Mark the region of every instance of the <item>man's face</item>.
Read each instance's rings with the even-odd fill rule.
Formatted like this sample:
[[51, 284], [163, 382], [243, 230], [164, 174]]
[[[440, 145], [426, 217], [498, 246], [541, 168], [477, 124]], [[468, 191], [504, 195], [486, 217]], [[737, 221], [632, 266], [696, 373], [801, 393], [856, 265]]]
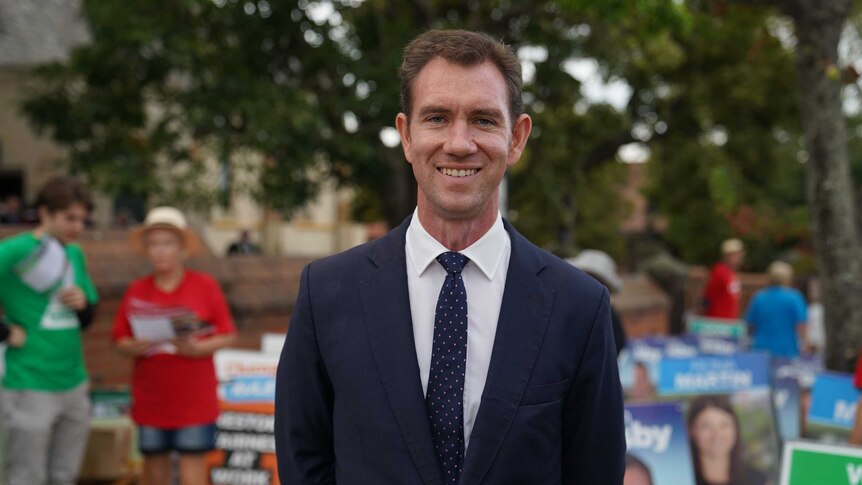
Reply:
[[87, 209], [83, 204], [77, 203], [73, 203], [66, 208], [54, 212], [50, 212], [43, 207], [39, 209], [40, 219], [41, 226], [45, 229], [46, 233], [56, 238], [66, 244], [73, 242], [79, 238], [85, 227], [86, 220], [89, 213]]
[[442, 221], [471, 220], [496, 215], [499, 185], [508, 166], [517, 162], [522, 153], [531, 129], [531, 119], [524, 114], [514, 121], [510, 119], [506, 83], [500, 70], [490, 62], [466, 67], [437, 58], [429, 62], [415, 79], [413, 89], [413, 112], [409, 119], [401, 112], [396, 120], [406, 159], [412, 166], [418, 185], [418, 203], [421, 210]]

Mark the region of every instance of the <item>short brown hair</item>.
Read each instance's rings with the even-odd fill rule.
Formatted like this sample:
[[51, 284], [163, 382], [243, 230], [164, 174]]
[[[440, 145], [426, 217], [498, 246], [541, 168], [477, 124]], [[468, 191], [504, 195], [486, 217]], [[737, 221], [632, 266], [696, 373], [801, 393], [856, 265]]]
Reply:
[[419, 35], [404, 48], [403, 60], [399, 72], [401, 83], [401, 102], [402, 110], [409, 119], [412, 109], [412, 90], [415, 79], [428, 62], [438, 57], [462, 66], [473, 66], [486, 62], [491, 62], [499, 69], [505, 79], [508, 93], [510, 114], [512, 123], [523, 112], [521, 64], [510, 47], [484, 33], [461, 30], [431, 30]]
[[45, 184], [41, 189], [37, 197], [36, 204], [38, 208], [44, 207], [50, 213], [54, 213], [66, 209], [76, 203], [83, 205], [89, 213], [93, 208], [92, 196], [89, 191], [81, 181], [70, 177], [55, 177]]

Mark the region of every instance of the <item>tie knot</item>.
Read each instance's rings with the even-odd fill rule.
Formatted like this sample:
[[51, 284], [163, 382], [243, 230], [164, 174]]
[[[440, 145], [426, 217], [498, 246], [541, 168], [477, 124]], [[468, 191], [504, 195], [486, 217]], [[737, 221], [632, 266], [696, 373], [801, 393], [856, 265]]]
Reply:
[[461, 253], [449, 251], [439, 255], [436, 259], [449, 274], [460, 274], [465, 265], [469, 262], [469, 258], [462, 254]]

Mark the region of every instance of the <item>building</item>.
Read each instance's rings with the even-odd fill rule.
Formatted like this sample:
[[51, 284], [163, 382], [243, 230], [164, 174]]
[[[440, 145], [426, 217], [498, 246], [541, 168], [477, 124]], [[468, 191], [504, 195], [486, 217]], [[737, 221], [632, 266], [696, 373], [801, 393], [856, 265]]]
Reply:
[[[17, 196], [26, 203], [32, 203], [38, 188], [50, 177], [64, 173], [64, 150], [47, 137], [36, 134], [20, 112], [19, 107], [29, 86], [35, 81], [33, 70], [41, 64], [67, 60], [71, 50], [88, 42], [91, 38], [85, 21], [80, 14], [81, 2], [77, 0], [36, 0], [30, 1], [0, 0], [0, 205], [8, 194]], [[222, 255], [241, 230], [249, 230], [268, 254], [308, 257], [319, 257], [349, 248], [367, 240], [366, 226], [349, 221], [351, 193], [331, 185], [324, 188], [318, 198], [297, 212], [289, 222], [257, 204], [251, 197], [237, 194], [227, 209], [215, 208], [203, 213], [194, 213], [185, 208], [194, 226], [203, 236], [214, 254]], [[136, 218], [119, 208], [118, 201], [105, 196], [98, 196], [93, 220], [97, 228], [123, 224], [141, 218], [148, 201], [141, 202]], [[205, 178], [218, 185], [219, 164], [211, 156], [211, 175]]]

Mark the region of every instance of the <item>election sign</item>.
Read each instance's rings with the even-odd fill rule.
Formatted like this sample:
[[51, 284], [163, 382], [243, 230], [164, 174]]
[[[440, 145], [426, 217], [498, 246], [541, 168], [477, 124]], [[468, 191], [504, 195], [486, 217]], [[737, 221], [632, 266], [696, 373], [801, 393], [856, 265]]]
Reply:
[[769, 355], [765, 353], [754, 352], [723, 356], [699, 356], [691, 358], [668, 358], [663, 361], [660, 371], [658, 389], [659, 395], [674, 396], [729, 393], [748, 390], [769, 390]]
[[698, 443], [703, 442], [703, 447], [710, 446], [709, 417], [714, 427], [716, 420], [733, 424], [735, 432], [731, 436], [737, 437], [744, 456], [745, 468], [750, 479], [744, 483], [759, 483], [756, 477], [773, 477], [777, 475], [777, 467], [779, 447], [769, 380], [769, 356], [765, 353], [742, 353], [729, 356], [701, 356], [685, 359], [665, 359], [662, 363], [658, 387], [659, 395], [665, 398], [683, 399], [686, 404], [686, 420], [693, 444], [692, 455], [695, 460], [707, 450], [698, 450]]
[[688, 438], [684, 422], [681, 403], [652, 403], [650, 404], [631, 404], [625, 406], [625, 429], [627, 449], [626, 483], [648, 483], [666, 485], [695, 485], [695, 481]]
[[217, 424], [216, 450], [207, 455], [210, 484], [215, 485], [247, 484], [252, 485], [275, 485], [279, 483], [275, 456], [274, 419], [275, 378], [279, 355], [252, 351], [226, 349], [216, 352], [214, 359], [219, 382], [220, 414]]
[[797, 381], [801, 389], [810, 389], [815, 381], [816, 376], [825, 370], [825, 366], [823, 356], [818, 354], [804, 355], [793, 358], [773, 358], [773, 374], [775, 379], [791, 378]]
[[846, 439], [852, 429], [855, 417], [856, 408], [860, 393], [853, 384], [853, 376], [849, 374], [832, 372], [823, 372], [816, 377], [811, 393], [811, 403], [808, 413], [806, 435], [813, 437], [820, 437], [831, 436], [837, 439]]
[[628, 401], [647, 401], [654, 400], [656, 396], [656, 388], [654, 384], [658, 382], [660, 364], [664, 358], [686, 358], [704, 354], [729, 355], [738, 351], [738, 343], [730, 339], [689, 335], [681, 336], [655, 336], [630, 340], [618, 359], [621, 383]]
[[783, 453], [780, 485], [862, 485], [862, 449], [855, 447], [831, 445], [827, 444], [799, 441], [785, 443]]
[[744, 321], [740, 320], [697, 317], [689, 319], [687, 326], [688, 332], [697, 335], [732, 338], [733, 339], [742, 342], [747, 339], [747, 327]]
[[210, 452], [207, 457], [209, 468], [209, 480], [211, 485], [232, 485], [237, 484], [260, 485], [279, 485], [278, 477], [273, 426], [274, 416], [274, 403], [244, 404], [222, 403], [220, 416], [216, 424], [218, 429], [216, 444], [216, 451]]
[[778, 423], [778, 429], [783, 440], [798, 439], [801, 435], [800, 425], [802, 414], [801, 406], [802, 400], [807, 394], [813, 383], [817, 374], [823, 371], [824, 367], [822, 356], [808, 355], [794, 358], [774, 358], [772, 362], [773, 385], [774, 389], [773, 397]]
[[801, 404], [800, 401], [800, 388], [799, 384], [795, 379], [789, 378], [774, 379], [773, 403], [775, 408], [776, 416], [778, 423], [778, 430], [782, 440], [796, 439], [800, 437]]

